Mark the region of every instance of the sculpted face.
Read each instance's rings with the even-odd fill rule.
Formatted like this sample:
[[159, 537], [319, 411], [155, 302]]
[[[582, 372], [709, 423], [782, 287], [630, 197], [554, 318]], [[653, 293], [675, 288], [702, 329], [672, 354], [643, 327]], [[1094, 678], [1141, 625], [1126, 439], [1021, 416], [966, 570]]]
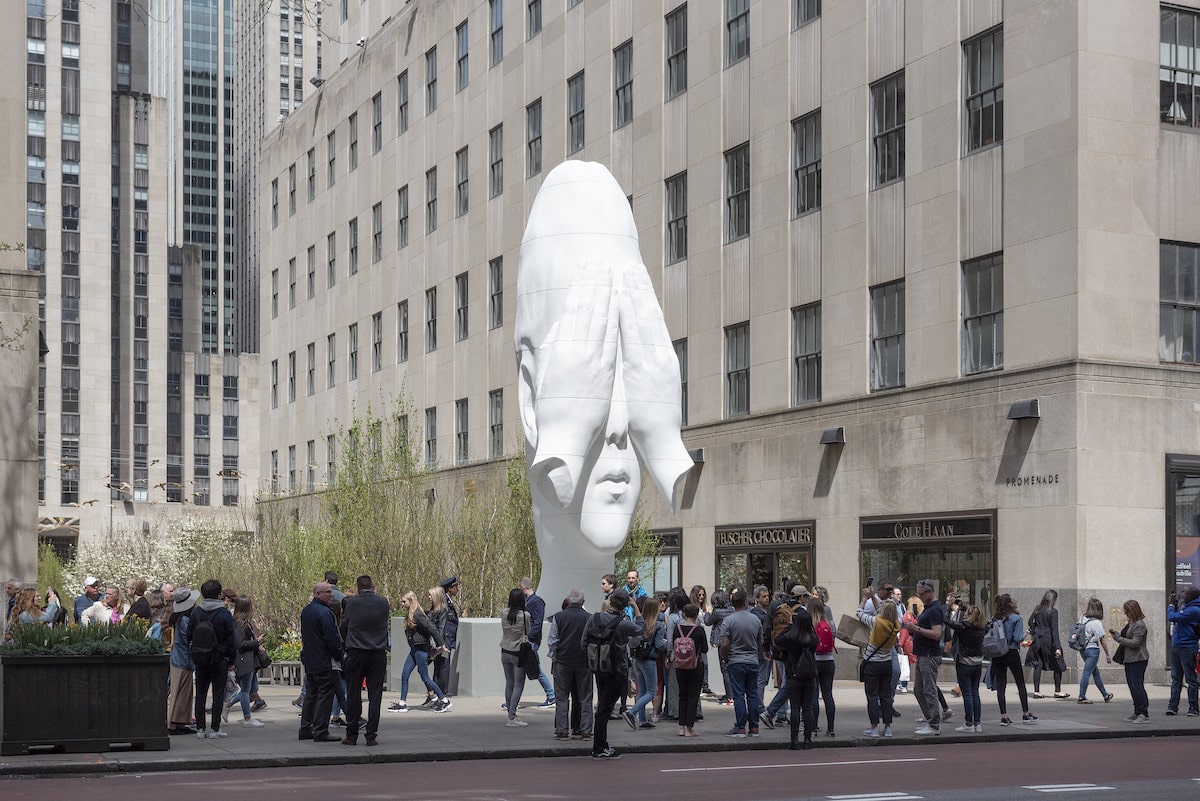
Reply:
[[625, 541], [641, 489], [640, 457], [673, 509], [677, 490], [692, 462], [680, 438], [680, 382], [678, 362], [639, 249], [636, 227], [626, 197], [607, 169], [598, 164], [568, 161], [555, 168], [546, 178], [533, 204], [522, 246], [515, 337], [519, 376], [519, 399], [535, 513], [539, 522], [539, 547], [561, 547], [572, 529], [598, 551], [612, 555]]

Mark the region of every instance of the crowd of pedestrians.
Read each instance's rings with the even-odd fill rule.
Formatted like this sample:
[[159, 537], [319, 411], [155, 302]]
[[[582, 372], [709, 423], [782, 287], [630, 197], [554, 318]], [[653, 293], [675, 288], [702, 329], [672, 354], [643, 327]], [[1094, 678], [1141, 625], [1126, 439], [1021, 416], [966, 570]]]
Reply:
[[[648, 594], [635, 571], [628, 572], [624, 585], [612, 574], [600, 577], [601, 598], [590, 612], [583, 589], [571, 590], [550, 618], [529, 577], [512, 589], [500, 618], [500, 667], [505, 679], [504, 710], [509, 728], [529, 725], [519, 714], [526, 681], [538, 681], [546, 697], [535, 706], [554, 709], [554, 738], [590, 740], [593, 757], [604, 760], [620, 757], [607, 738], [610, 720], [622, 720], [637, 732], [673, 721], [680, 737], [701, 737], [701, 698], [733, 707], [733, 726], [722, 734], [732, 738], [757, 737], [761, 727], [789, 726], [789, 748], [811, 748], [824, 712], [826, 737], [837, 736], [833, 685], [838, 649], [828, 591], [790, 580], [785, 591], [735, 586], [709, 593], [702, 585]], [[854, 615], [866, 628], [866, 642], [857, 651], [869, 737], [891, 737], [898, 720], [894, 695], [912, 690], [920, 708], [915, 735], [937, 735], [955, 714], [938, 684], [944, 659], [953, 664], [954, 695], [962, 698], [962, 733], [982, 732], [983, 686], [994, 692], [1002, 727], [1018, 722], [1008, 711], [1008, 685], [1014, 685], [1023, 725], [1038, 722], [1030, 700], [1071, 698], [1063, 686], [1065, 648], [1079, 651], [1081, 669], [1076, 704], [1093, 704], [1087, 690], [1094, 683], [1100, 701], [1114, 701], [1099, 671], [1100, 658], [1122, 665], [1132, 704], [1127, 723], [1150, 721], [1145, 679], [1151, 644], [1146, 619], [1138, 600], [1123, 602], [1124, 626], [1105, 630], [1102, 601], [1089, 597], [1069, 633], [1063, 630], [1056, 591], [1049, 590], [1026, 619], [1007, 592], [992, 597], [989, 609], [964, 602], [954, 590], [940, 601], [933, 580], [921, 579], [905, 603], [903, 589], [886, 580], [865, 588]], [[148, 590], [146, 580], [134, 577], [121, 589], [89, 575], [70, 609], [52, 588], [43, 595], [13, 579], [6, 583], [5, 639], [16, 624], [102, 626], [139, 617], [169, 651], [167, 727], [171, 734], [223, 739], [231, 711], [238, 709], [245, 729], [264, 726], [253, 714], [267, 705], [258, 695], [258, 672], [271, 663], [255, 621], [253, 600], [209, 579], [197, 590], [167, 583]], [[368, 746], [377, 744], [390, 640], [391, 606], [365, 574], [346, 595], [330, 571], [298, 615], [304, 680], [299, 705], [299, 739], [356, 745], [361, 732]], [[450, 710], [451, 657], [458, 645], [458, 578], [452, 576], [424, 593], [427, 608], [411, 590], [399, 599], [408, 651], [400, 673], [399, 698], [388, 711], [407, 713], [410, 676], [415, 670], [427, 692], [422, 706], [440, 714]], [[1197, 664], [1200, 588], [1169, 603], [1171, 688], [1165, 715], [1178, 715], [1185, 687], [1188, 717], [1200, 716]], [[723, 696], [709, 689], [709, 676], [722, 677]], [[1045, 673], [1052, 675], [1053, 695], [1041, 691]], [[1027, 688], [1023, 667], [1032, 668], [1032, 692]], [[369, 697], [364, 720], [362, 693]]]

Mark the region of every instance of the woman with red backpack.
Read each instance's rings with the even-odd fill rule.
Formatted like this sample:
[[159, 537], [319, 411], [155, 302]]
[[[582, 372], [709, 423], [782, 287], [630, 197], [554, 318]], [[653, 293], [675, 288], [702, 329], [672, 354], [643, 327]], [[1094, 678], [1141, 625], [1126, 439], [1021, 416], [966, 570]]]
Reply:
[[[825, 732], [828, 737], [836, 736], [834, 725], [836, 710], [833, 692], [833, 684], [836, 667], [834, 659], [836, 652], [834, 631], [828, 607], [815, 595], [809, 599], [808, 610], [813, 622], [818, 641], [815, 652], [820, 702], [824, 704], [827, 727]], [[814, 693], [813, 704], [817, 713], [814, 717], [814, 733], [819, 732], [819, 709], [817, 697]]]
[[696, 623], [701, 608], [695, 603], [689, 603], [682, 608], [683, 622], [677, 624], [672, 641], [672, 657], [678, 685], [679, 736], [694, 737], [699, 735], [693, 730], [705, 670], [698, 656], [707, 651], [709, 644], [704, 628]]

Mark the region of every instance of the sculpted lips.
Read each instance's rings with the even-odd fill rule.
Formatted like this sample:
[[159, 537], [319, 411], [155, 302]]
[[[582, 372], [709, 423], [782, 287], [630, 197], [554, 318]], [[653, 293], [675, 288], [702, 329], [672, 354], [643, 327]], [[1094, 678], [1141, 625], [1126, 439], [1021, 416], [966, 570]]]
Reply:
[[598, 488], [612, 495], [615, 500], [619, 500], [622, 495], [628, 490], [630, 482], [630, 477], [627, 471], [623, 469], [619, 469], [610, 471], [602, 475], [595, 483]]

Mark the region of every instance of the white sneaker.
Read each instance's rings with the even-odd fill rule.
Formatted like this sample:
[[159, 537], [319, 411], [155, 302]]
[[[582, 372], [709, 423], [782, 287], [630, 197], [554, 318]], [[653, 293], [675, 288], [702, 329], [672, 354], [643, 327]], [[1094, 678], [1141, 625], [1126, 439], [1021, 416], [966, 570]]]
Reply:
[[955, 728], [954, 731], [962, 733], [974, 733], [976, 727], [972, 724], [965, 724]]
[[205, 739], [207, 736], [207, 730], [203, 728], [197, 728], [195, 735], [197, 739]]
[[209, 739], [218, 738], [223, 738], [227, 737], [227, 732], [223, 730], [210, 730], [207, 735]]
[[890, 725], [884, 727], [882, 734], [883, 737], [892, 737], [893, 735], [892, 727]]
[[247, 718], [242, 721], [243, 727], [249, 727], [253, 728], [264, 727], [265, 723], [259, 719], [253, 718]]
[[863, 731], [864, 736], [876, 738], [880, 736], [879, 732], [877, 727], [873, 727]]
[[975, 724], [974, 727], [974, 733], [982, 733], [982, 729], [981, 724]]
[[528, 726], [528, 723], [515, 717], [508, 719], [506, 723], [506, 727], [524, 727]]
[[933, 735], [935, 736], [940, 734], [940, 729], [927, 725], [915, 730], [914, 734], [924, 736]]

